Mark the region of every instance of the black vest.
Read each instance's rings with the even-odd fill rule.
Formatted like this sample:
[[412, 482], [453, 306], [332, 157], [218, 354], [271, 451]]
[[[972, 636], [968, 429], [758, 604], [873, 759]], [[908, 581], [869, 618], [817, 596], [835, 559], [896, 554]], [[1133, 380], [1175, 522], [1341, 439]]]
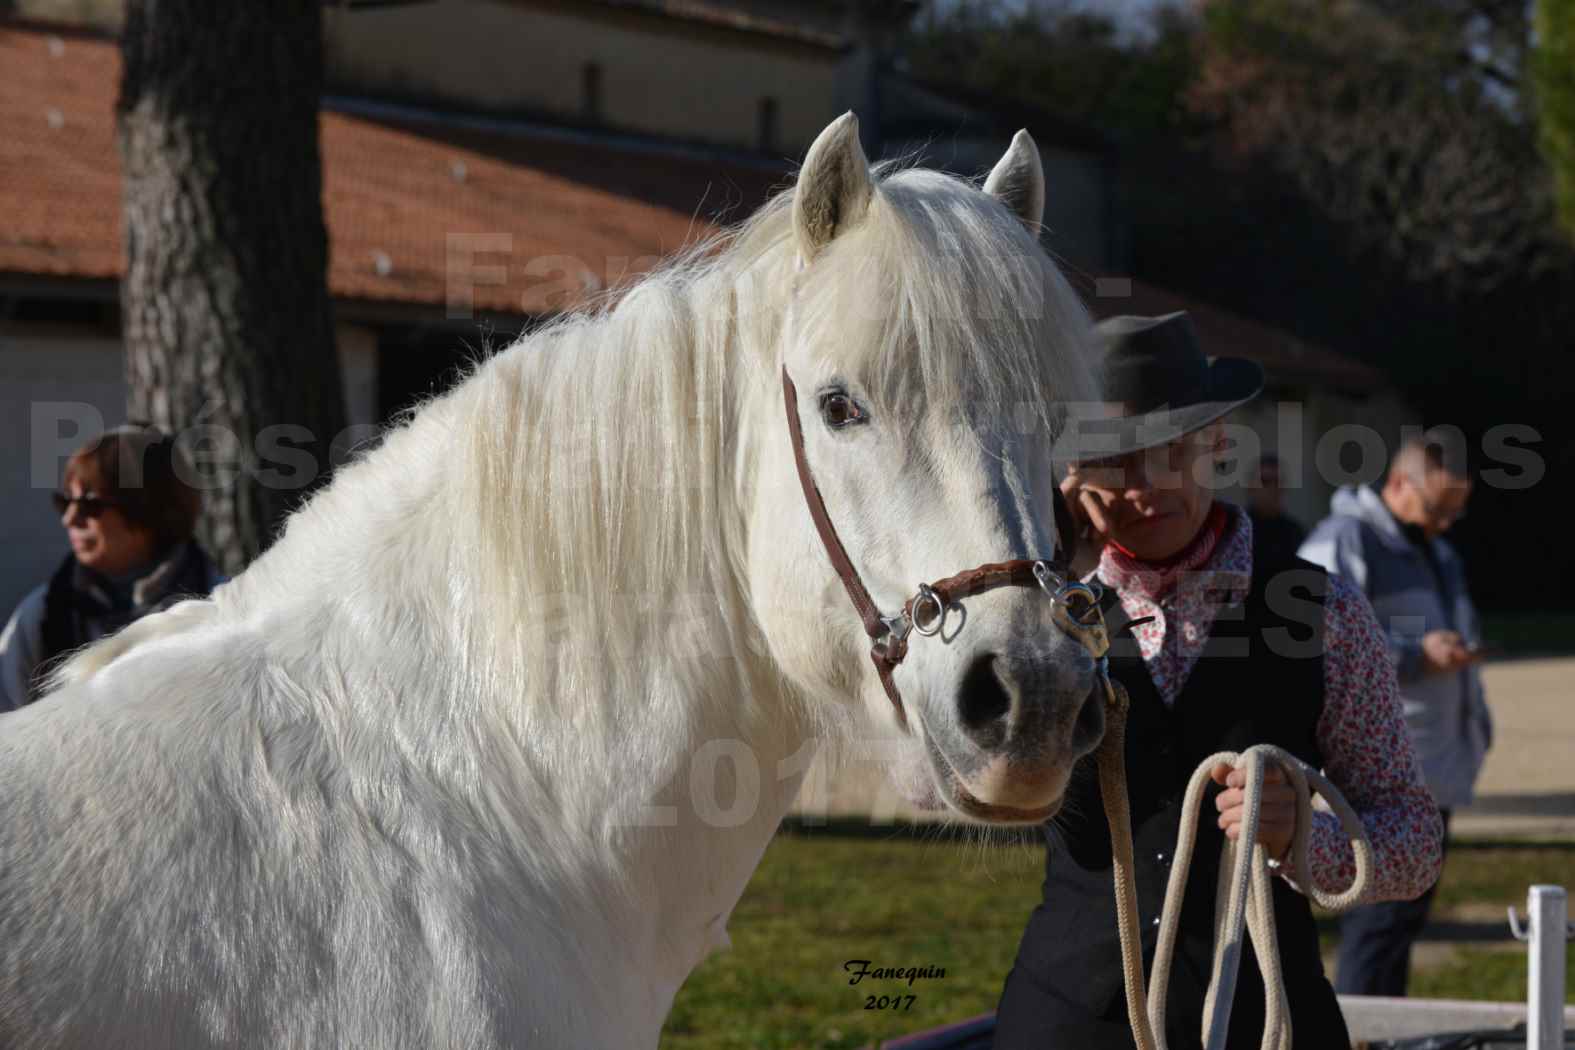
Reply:
[[[1147, 970], [1152, 964], [1159, 918], [1181, 819], [1201, 819], [1179, 808], [1186, 784], [1195, 768], [1213, 752], [1270, 742], [1321, 768], [1315, 730], [1323, 707], [1323, 605], [1328, 577], [1316, 565], [1296, 560], [1255, 569], [1247, 601], [1223, 608], [1173, 707], [1166, 706], [1155, 688], [1118, 602], [1108, 587], [1106, 613], [1112, 636], [1111, 671], [1131, 698], [1125, 753], [1132, 815], [1139, 915]], [[1031, 917], [998, 1011], [996, 1047], [1132, 1047], [1125, 1000], [1113, 894], [1111, 846], [1092, 755], [1076, 768], [1062, 813], [1046, 826], [1048, 850], [1044, 900]], [[1223, 834], [1216, 824], [1215, 786], [1209, 785], [1184, 902], [1167, 1006], [1167, 1042], [1175, 1050], [1200, 1047], [1203, 1002], [1210, 972], [1214, 902]], [[1273, 880], [1278, 937], [1298, 1047], [1349, 1047], [1334, 994], [1322, 971], [1315, 926], [1307, 899], [1277, 878]], [[1249, 943], [1241, 962], [1231, 1018], [1231, 1048], [1256, 1048], [1261, 1042], [1265, 1003], [1255, 955]]]

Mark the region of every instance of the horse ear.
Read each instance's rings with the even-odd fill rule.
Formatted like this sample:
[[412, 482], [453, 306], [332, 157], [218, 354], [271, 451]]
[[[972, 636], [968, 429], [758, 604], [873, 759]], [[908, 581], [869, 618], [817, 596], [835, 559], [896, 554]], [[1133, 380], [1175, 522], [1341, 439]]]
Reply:
[[827, 126], [811, 146], [798, 179], [793, 208], [794, 225], [801, 255], [808, 262], [839, 234], [863, 218], [875, 189], [868, 161], [860, 143], [857, 117], [850, 111]]
[[1006, 152], [992, 170], [985, 183], [984, 190], [1007, 205], [1036, 236], [1039, 232], [1043, 219], [1045, 199], [1045, 184], [1040, 154], [1034, 141], [1026, 130], [1018, 130]]

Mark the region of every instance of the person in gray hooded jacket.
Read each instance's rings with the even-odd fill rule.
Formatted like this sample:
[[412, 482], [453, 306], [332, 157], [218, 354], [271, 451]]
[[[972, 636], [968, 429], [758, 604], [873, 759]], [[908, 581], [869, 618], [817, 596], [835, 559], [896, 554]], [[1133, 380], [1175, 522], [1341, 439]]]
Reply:
[[[1492, 725], [1478, 666], [1482, 654], [1479, 618], [1467, 591], [1463, 561], [1442, 535], [1464, 513], [1471, 487], [1460, 442], [1452, 431], [1434, 430], [1404, 441], [1393, 459], [1381, 491], [1368, 486], [1344, 486], [1333, 495], [1330, 515], [1316, 526], [1298, 555], [1352, 581], [1366, 593], [1388, 637], [1399, 681], [1404, 714], [1429, 787], [1448, 826], [1451, 809], [1470, 803], [1476, 778], [1492, 738]], [[1433, 891], [1414, 901], [1385, 903], [1356, 908], [1342, 919], [1336, 987], [1341, 994], [1405, 995], [1411, 946], [1425, 923]]]

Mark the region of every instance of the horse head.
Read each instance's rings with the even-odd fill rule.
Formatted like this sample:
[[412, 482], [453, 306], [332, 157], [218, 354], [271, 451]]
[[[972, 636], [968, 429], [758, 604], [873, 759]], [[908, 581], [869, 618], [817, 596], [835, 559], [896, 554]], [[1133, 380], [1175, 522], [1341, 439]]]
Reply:
[[[867, 712], [898, 785], [911, 800], [991, 823], [1038, 822], [1056, 812], [1075, 761], [1096, 746], [1104, 730], [1103, 698], [1092, 653], [1057, 626], [1047, 592], [1036, 587], [1004, 587], [946, 604], [930, 598], [888, 690], [870, 659], [870, 617], [855, 610], [805, 502], [818, 496], [851, 565], [881, 616], [893, 616], [929, 582], [987, 563], [1051, 558], [1057, 553], [1050, 449], [1070, 406], [1096, 397], [1086, 352], [1088, 319], [1070, 287], [1038, 243], [1045, 187], [1037, 148], [1020, 132], [981, 190], [958, 179], [918, 169], [872, 173], [850, 113], [824, 130], [807, 156], [793, 195], [794, 289], [779, 338], [781, 374], [773, 436], [757, 470], [776, 483], [761, 485], [749, 526], [752, 602], [777, 662], [806, 695]], [[813, 480], [799, 492], [796, 471]]]

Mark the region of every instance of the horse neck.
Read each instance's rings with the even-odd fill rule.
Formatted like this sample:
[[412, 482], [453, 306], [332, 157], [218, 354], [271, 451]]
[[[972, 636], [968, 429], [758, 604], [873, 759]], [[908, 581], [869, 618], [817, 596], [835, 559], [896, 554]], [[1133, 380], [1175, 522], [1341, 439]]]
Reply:
[[[612, 377], [599, 384], [601, 412], [633, 421], [651, 410], [639, 394], [667, 384], [680, 398], [693, 392], [697, 410], [668, 420], [680, 434], [665, 465], [647, 441], [630, 441], [621, 450], [624, 461], [603, 456], [549, 467], [576, 479], [659, 478], [663, 485], [644, 495], [664, 511], [615, 534], [619, 492], [586, 484], [563, 498], [586, 501], [583, 514], [568, 506], [555, 524], [575, 528], [573, 551], [603, 551], [608, 560], [577, 563], [593, 583], [564, 586], [547, 608], [527, 603], [531, 616], [564, 625], [555, 645], [590, 644], [594, 649], [570, 660], [572, 676], [551, 659], [555, 647], [523, 646], [534, 666], [534, 694], [517, 712], [519, 738], [535, 745], [535, 783], [546, 785], [576, 844], [568, 852], [585, 866], [571, 877], [599, 890], [589, 951], [606, 953], [601, 965], [654, 983], [658, 1023], [679, 983], [708, 952], [726, 944], [725, 922], [797, 791], [806, 763], [807, 728], [754, 625], [740, 568], [745, 537], [738, 474], [753, 470], [752, 437], [764, 398], [730, 368], [753, 359], [759, 349], [736, 346], [737, 328], [698, 324], [667, 359], [642, 362], [677, 374]], [[515, 375], [508, 385], [549, 394], [573, 381], [548, 354], [633, 349], [586, 345], [569, 344], [514, 352], [501, 366]], [[534, 547], [525, 556], [538, 574], [562, 568], [564, 535], [546, 515], [537, 519], [557, 544], [559, 564]], [[576, 333], [615, 341], [626, 335], [615, 322], [605, 331]], [[538, 417], [528, 422], [561, 436], [566, 427]], [[646, 571], [665, 559], [672, 575]]]
[[[579, 885], [576, 899], [640, 901], [625, 921], [672, 923], [651, 942], [706, 944], [715, 938], [702, 921], [728, 912], [796, 792], [807, 729], [753, 622], [742, 572], [745, 533], [738, 475], [753, 470], [752, 435], [766, 425], [760, 346], [742, 346], [736, 324], [691, 321], [693, 286], [653, 309], [564, 326], [501, 352], [348, 470], [294, 519], [282, 540], [239, 581], [236, 594], [272, 595], [263, 605], [301, 611], [301, 645], [336, 684], [327, 702], [354, 705], [357, 717], [384, 717], [402, 752], [448, 754], [455, 784], [486, 784], [482, 818], [501, 825], [500, 838], [534, 849], [543, 881]], [[643, 434], [582, 427], [592, 411], [634, 429], [655, 417]], [[696, 892], [694, 862], [710, 873]], [[771, 318], [755, 316], [753, 331], [770, 330]]]
[[[704, 955], [726, 943], [725, 922], [793, 798], [807, 764], [808, 729], [750, 614], [740, 484], [756, 466], [755, 437], [778, 402], [762, 367], [727, 370], [769, 356], [739, 344], [738, 327], [711, 322], [646, 366], [680, 372], [602, 376], [597, 411], [633, 421], [652, 411], [640, 393], [667, 382], [669, 394], [700, 389], [712, 411], [677, 415], [681, 437], [703, 445], [704, 456], [666, 463], [650, 441], [576, 448], [568, 365], [570, 353], [616, 371], [619, 352], [633, 353], [650, 327], [599, 321], [523, 343], [500, 354], [353, 465], [296, 517], [275, 547], [234, 583], [226, 600], [243, 613], [269, 612], [271, 644], [298, 657], [291, 678], [340, 713], [324, 722], [355, 726], [356, 746], [337, 749], [346, 762], [399, 762], [468, 814], [466, 822], [512, 853], [494, 907], [512, 899], [561, 918], [538, 932], [572, 929], [576, 941], [554, 965], [621, 989], [646, 1004], [630, 1022], [651, 1030], [618, 1045], [651, 1044], [678, 985]], [[653, 477], [665, 482], [702, 482], [703, 491], [619, 491]], [[631, 497], [661, 510], [632, 524]]]

